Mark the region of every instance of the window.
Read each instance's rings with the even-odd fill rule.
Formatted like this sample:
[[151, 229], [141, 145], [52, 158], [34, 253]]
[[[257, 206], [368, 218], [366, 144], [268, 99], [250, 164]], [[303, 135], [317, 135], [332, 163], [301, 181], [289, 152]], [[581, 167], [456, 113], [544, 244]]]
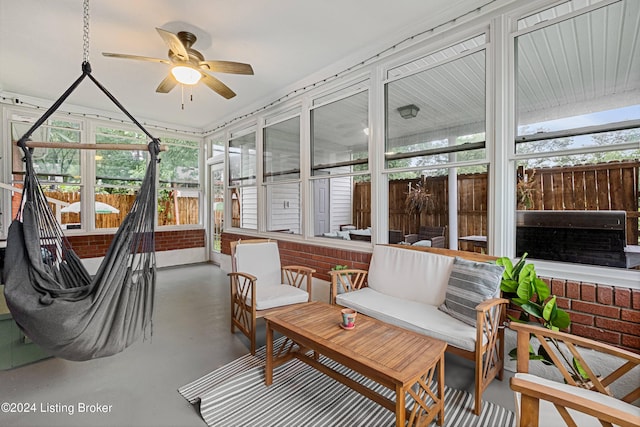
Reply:
[[369, 167], [369, 159], [368, 91], [357, 85], [349, 91], [340, 93], [342, 98], [317, 105], [311, 112], [312, 140], [312, 177], [311, 186], [313, 201], [313, 235], [321, 237], [338, 238], [349, 240], [353, 237], [358, 240], [371, 241], [371, 197]]
[[255, 131], [247, 134], [236, 136], [233, 135], [229, 142], [229, 200], [231, 201], [232, 221], [232, 227], [238, 227], [256, 230], [258, 221], [257, 198], [256, 175], [256, 136]]
[[[145, 173], [149, 159], [148, 151], [95, 150], [95, 197], [96, 205], [100, 202], [101, 209], [95, 211], [95, 227], [99, 229], [104, 228], [118, 228], [132, 206]], [[96, 127], [95, 140], [97, 144], [147, 144], [146, 136], [140, 132], [103, 127]]]
[[[527, 252], [533, 258], [626, 268], [634, 264], [626, 253], [627, 245], [639, 245], [638, 215], [638, 178], [640, 151], [640, 64], [637, 60], [640, 50], [637, 22], [640, 18], [640, 2], [624, 0], [616, 3], [587, 7], [581, 13], [567, 19], [558, 18], [536, 26], [516, 37], [516, 110], [517, 124], [515, 146], [517, 174], [517, 203], [516, 256]], [[535, 15], [526, 19], [534, 22], [543, 19]]]
[[160, 154], [161, 161], [158, 166], [159, 181], [158, 196], [158, 225], [182, 225], [199, 224], [199, 217], [202, 194], [200, 186], [199, 160], [200, 152], [199, 142], [182, 139], [163, 137], [161, 142], [167, 145], [168, 150]]
[[268, 124], [264, 129], [263, 170], [266, 195], [266, 230], [297, 234], [301, 234], [301, 215], [300, 172], [300, 117], [296, 116], [273, 124]]
[[[49, 199], [52, 210], [63, 228], [81, 228], [80, 202], [84, 182], [81, 176], [81, 151], [77, 149], [49, 148], [35, 148], [32, 153], [33, 165], [43, 189], [44, 194]], [[81, 124], [77, 122], [54, 119], [50, 119], [33, 132], [31, 140], [41, 142], [51, 142], [80, 143], [81, 137]], [[10, 125], [13, 142], [20, 139], [30, 128], [37, 118], [29, 115], [15, 113], [11, 115]], [[12, 185], [18, 188], [22, 187], [22, 178], [24, 174], [23, 151], [14, 144], [13, 149], [12, 169], [13, 175]], [[21, 196], [18, 192], [12, 195], [12, 218], [17, 212]]]
[[[389, 70], [386, 88], [386, 120], [385, 165], [389, 188], [389, 240], [395, 242], [409, 234], [419, 235], [422, 227], [445, 227], [447, 240], [458, 243], [460, 249], [480, 251], [487, 247], [487, 179], [488, 163], [485, 138], [486, 124], [486, 36], [480, 35]], [[471, 238], [481, 240], [478, 244], [469, 243]]]

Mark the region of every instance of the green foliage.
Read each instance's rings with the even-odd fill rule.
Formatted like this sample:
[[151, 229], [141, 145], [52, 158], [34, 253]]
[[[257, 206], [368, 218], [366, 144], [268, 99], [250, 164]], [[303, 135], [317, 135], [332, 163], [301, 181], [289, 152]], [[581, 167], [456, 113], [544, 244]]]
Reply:
[[[505, 298], [509, 298], [511, 302], [522, 310], [519, 319], [509, 316], [511, 320], [516, 322], [540, 324], [551, 330], [558, 330], [567, 328], [570, 324], [570, 317], [568, 313], [557, 306], [557, 297], [551, 294], [549, 289], [545, 282], [537, 277], [534, 265], [526, 262], [527, 253], [526, 252], [514, 266], [509, 257], [501, 257], [495, 263], [505, 267], [501, 283], [501, 289]], [[554, 365], [553, 360], [543, 346], [539, 346], [537, 354], [529, 344], [529, 360], [537, 360], [547, 365]], [[588, 376], [578, 361], [574, 358], [571, 364], [565, 359], [574, 376], [578, 379], [587, 380]], [[512, 349], [508, 354], [514, 361], [517, 356], [517, 349]], [[558, 343], [553, 339], [548, 340], [558, 349]]]
[[538, 277], [533, 264], [526, 262], [527, 253], [526, 252], [514, 266], [508, 257], [499, 258], [495, 263], [505, 267], [501, 284], [501, 289], [505, 297], [510, 299], [513, 303], [521, 308], [523, 314], [518, 319], [510, 318], [514, 321], [525, 322], [537, 321], [549, 329], [557, 330], [567, 328], [570, 323], [569, 315], [563, 310], [557, 307], [557, 301], [556, 296], [552, 296], [548, 287], [544, 281]]
[[349, 268], [347, 265], [339, 265], [339, 264], [334, 266], [330, 269], [333, 271], [336, 271], [345, 270]]

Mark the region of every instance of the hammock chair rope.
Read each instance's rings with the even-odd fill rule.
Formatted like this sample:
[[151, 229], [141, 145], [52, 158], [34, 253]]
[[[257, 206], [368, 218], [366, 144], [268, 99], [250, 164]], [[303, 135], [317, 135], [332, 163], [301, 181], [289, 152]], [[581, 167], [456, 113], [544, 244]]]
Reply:
[[[5, 295], [8, 306], [15, 321], [30, 339], [53, 355], [72, 360], [84, 360], [112, 355], [123, 350], [151, 328], [156, 274], [155, 250], [156, 190], [156, 179], [160, 140], [152, 136], [120, 103], [114, 96], [91, 75], [91, 67], [88, 61], [88, 0], [84, 0], [85, 10], [85, 53], [81, 76], [52, 105], [17, 142], [24, 152], [25, 172], [21, 204], [9, 229], [5, 259]], [[148, 146], [150, 160], [135, 201], [115, 235], [107, 252], [95, 276], [90, 275], [73, 249], [48, 204], [33, 165], [31, 148], [27, 146], [31, 134], [51, 116], [87, 76], [120, 110], [150, 138]], [[82, 143], [75, 148], [82, 149]]]

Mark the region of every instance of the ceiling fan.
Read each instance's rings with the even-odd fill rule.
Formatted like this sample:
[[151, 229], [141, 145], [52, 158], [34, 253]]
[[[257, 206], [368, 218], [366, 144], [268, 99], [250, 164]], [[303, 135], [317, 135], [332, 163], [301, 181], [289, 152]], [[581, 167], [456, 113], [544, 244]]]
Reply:
[[200, 52], [192, 48], [198, 38], [190, 32], [182, 31], [175, 34], [160, 28], [155, 28], [169, 48], [168, 59], [157, 58], [134, 55], [103, 52], [103, 56], [110, 57], [162, 63], [172, 66], [170, 72], [157, 88], [156, 93], [168, 93], [179, 83], [190, 85], [194, 85], [201, 81], [210, 88], [228, 100], [236, 95], [231, 89], [222, 82], [208, 73], [212, 72], [238, 74], [253, 75], [253, 70], [250, 64], [228, 61], [206, 60]]

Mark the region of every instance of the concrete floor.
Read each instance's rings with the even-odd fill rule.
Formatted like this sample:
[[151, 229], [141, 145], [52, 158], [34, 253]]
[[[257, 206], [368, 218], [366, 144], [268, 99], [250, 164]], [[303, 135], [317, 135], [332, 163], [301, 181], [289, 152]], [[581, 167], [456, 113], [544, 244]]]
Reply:
[[[0, 371], [0, 401], [26, 405], [30, 412], [16, 413], [0, 412], [0, 426], [7, 427], [29, 426], [33, 427], [72, 426], [144, 426], [201, 427], [205, 425], [195, 407], [191, 405], [177, 392], [178, 388], [248, 352], [248, 340], [239, 333], [232, 335], [229, 329], [229, 302], [228, 279], [223, 271], [209, 263], [159, 270], [153, 332], [153, 338], [135, 344], [120, 354], [111, 357], [84, 362], [73, 362], [52, 358], [6, 371]], [[473, 392], [474, 376], [473, 365], [468, 361], [448, 354], [446, 361], [446, 383], [452, 387]], [[513, 395], [508, 386], [509, 372], [505, 372], [505, 380], [494, 381], [484, 393], [484, 398], [513, 410]], [[260, 320], [259, 343], [264, 345], [264, 325]], [[84, 404], [85, 410], [96, 409], [104, 412], [78, 413]]]

